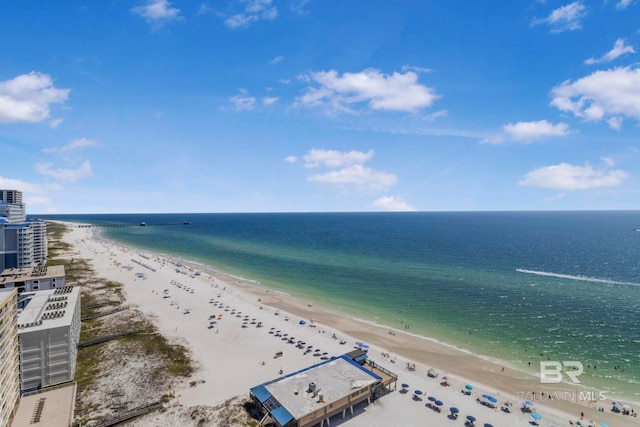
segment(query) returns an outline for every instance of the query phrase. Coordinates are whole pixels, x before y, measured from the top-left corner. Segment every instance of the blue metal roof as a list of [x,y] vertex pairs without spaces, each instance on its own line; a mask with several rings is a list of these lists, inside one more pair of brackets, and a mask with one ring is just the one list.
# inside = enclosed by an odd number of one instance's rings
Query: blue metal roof
[[258,400],[260,403],[264,403],[267,400],[273,396],[270,392],[266,390],[265,386],[264,384],[251,388],[250,391]]
[[270,414],[281,426],[285,426],[290,422],[294,420],[294,417],[282,406],[275,408]]
[[282,406],[272,395],[265,387],[264,383],[263,385],[257,386],[250,389],[251,392],[262,405],[270,399],[274,401],[271,403],[278,406],[272,409],[265,407],[268,411],[270,415],[274,420],[278,422],[280,426],[285,426],[294,419],[293,415]]

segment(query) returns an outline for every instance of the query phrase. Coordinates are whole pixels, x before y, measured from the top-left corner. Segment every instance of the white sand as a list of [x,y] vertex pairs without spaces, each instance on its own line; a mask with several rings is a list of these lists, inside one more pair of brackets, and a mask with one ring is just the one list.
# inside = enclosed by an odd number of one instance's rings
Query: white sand
[[[199,368],[192,378],[185,380],[183,388],[175,390],[177,402],[185,406],[218,405],[235,396],[248,394],[250,388],[280,376],[280,369],[286,374],[320,362],[320,358],[287,343],[273,333],[278,330],[314,346],[331,356],[338,356],[352,350],[357,339],[322,323],[326,316],[315,320],[313,328],[307,316],[305,326],[298,323],[301,318],[277,308],[287,304],[300,306],[300,314],[306,305],[282,295],[252,287],[248,284],[218,273],[204,271],[198,276],[190,266],[176,267],[168,257],[144,252],[94,238],[95,229],[74,227],[64,239],[74,245],[80,256],[91,262],[97,275],[123,284],[128,304],[134,305],[155,319],[160,333],[187,346]],[[388,426],[463,425],[467,414],[477,417],[476,427],[488,422],[496,426],[529,426],[532,418],[520,412],[521,398],[490,385],[491,381],[479,382],[478,377],[487,380],[492,376],[463,378],[455,373],[469,377],[473,370],[473,364],[457,371],[454,365],[447,374],[451,387],[442,387],[437,379],[427,378],[428,366],[397,355],[388,349],[401,346],[401,331],[396,336],[379,337],[386,332],[365,324],[357,326],[379,341],[390,340],[387,349],[371,344],[368,357],[398,375],[397,390],[377,400],[340,424],[351,427]],[[579,420],[579,410],[571,408],[571,415],[554,406],[537,403],[534,410],[542,415],[541,426],[566,426]],[[638,419],[610,413],[609,402],[602,402],[606,412],[601,413],[586,407],[584,425],[592,418],[607,422],[610,427],[639,425]],[[509,401],[513,406],[510,414],[481,405],[474,400],[483,393],[497,397],[499,406]],[[426,407],[427,397],[432,395],[444,402],[443,411],[438,413]],[[159,419],[163,414],[154,414],[154,425],[173,425],[168,412],[165,420]],[[469,381],[475,385],[472,396],[462,395],[461,390]],[[457,420],[447,418],[451,406],[459,408],[460,414]],[[415,388],[427,392],[422,401],[412,399]],[[402,382],[411,385],[407,394],[400,392]],[[210,317],[215,315],[217,324],[209,329]],[[347,343],[342,345],[333,335],[346,338]],[[407,370],[407,363],[415,363],[416,371]],[[340,329],[347,331],[353,330],[350,324]],[[283,357],[274,358],[275,352],[283,352]],[[199,382],[194,388],[189,385],[193,379]],[[447,355],[442,358],[456,359],[457,355]],[[247,328],[242,327],[246,315],[248,320]],[[136,273],[144,273],[145,278],[136,277]],[[478,367],[487,364],[478,360]],[[262,322],[263,327],[257,328],[257,322]]]

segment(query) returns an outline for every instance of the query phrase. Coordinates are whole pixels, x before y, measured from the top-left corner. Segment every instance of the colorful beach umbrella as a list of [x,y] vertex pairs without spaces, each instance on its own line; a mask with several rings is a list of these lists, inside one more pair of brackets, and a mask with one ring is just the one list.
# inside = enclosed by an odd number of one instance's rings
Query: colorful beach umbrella
[[533,412],[530,414],[533,419],[537,421],[541,419],[542,418],[540,414],[536,412]]
[[526,406],[534,406],[534,403],[531,401],[527,400],[523,402],[523,405]]
[[465,390],[466,389],[470,391],[473,390],[473,386],[470,384],[466,384],[465,386]]

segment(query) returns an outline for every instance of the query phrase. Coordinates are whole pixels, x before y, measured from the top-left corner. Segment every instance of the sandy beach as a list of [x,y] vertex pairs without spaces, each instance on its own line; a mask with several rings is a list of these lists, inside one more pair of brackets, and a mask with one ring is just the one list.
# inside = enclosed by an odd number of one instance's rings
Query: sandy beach
[[[533,401],[532,410],[541,416],[538,426],[590,425],[591,420],[611,426],[640,426],[640,418],[611,413],[611,395],[600,401],[598,391],[582,389],[566,384],[540,384],[536,376],[504,367],[421,337],[359,321],[318,307],[311,301],[299,301],[287,295],[264,289],[253,283],[161,254],[149,253],[104,240],[98,236],[95,228],[72,227],[64,238],[80,256],[90,262],[98,275],[123,284],[127,304],[135,306],[153,319],[161,334],[189,348],[198,368],[195,374],[174,390],[175,395],[164,412],[155,412],[135,421],[131,425],[148,426],[176,425],[174,408],[218,405],[234,397],[248,394],[251,387],[320,362],[323,357],[339,356],[364,343],[369,346],[369,358],[398,375],[397,389],[367,406],[360,407],[353,417],[332,420],[332,424],[352,427],[383,426],[463,425],[467,416],[476,417],[476,427],[489,423],[495,426],[529,426],[533,420],[531,414],[520,410],[523,400]],[[443,402],[441,413],[428,407],[430,395]],[[482,404],[482,394],[497,398],[495,409]],[[450,417],[450,406],[460,409],[457,419]],[[436,379],[427,375],[431,368],[437,372]],[[470,394],[463,393],[466,385],[473,385]],[[307,343],[301,349],[295,345],[299,340]],[[549,399],[554,390],[561,398]],[[402,391],[401,383],[409,385],[406,392]],[[424,393],[416,399],[415,390]],[[508,414],[501,407],[510,407]],[[446,376],[447,386],[441,385]]]

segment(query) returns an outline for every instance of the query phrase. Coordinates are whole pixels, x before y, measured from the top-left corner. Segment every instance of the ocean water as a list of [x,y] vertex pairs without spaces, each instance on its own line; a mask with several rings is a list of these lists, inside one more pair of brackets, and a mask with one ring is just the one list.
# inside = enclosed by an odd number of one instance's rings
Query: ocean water
[[[375,323],[429,337],[513,367],[534,372],[540,361],[581,361],[586,369],[580,379],[585,386],[640,402],[640,231],[640,212],[633,211],[590,212],[369,213],[50,215],[41,218],[83,222],[95,225],[133,224],[131,227],[103,227],[104,237],[132,246],[187,259],[255,281],[265,288],[281,291],[341,313]],[[153,226],[188,221],[190,225]],[[135,226],[143,221],[150,226]]]

